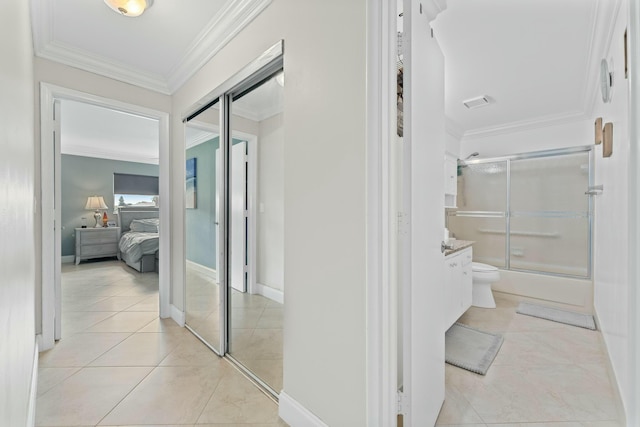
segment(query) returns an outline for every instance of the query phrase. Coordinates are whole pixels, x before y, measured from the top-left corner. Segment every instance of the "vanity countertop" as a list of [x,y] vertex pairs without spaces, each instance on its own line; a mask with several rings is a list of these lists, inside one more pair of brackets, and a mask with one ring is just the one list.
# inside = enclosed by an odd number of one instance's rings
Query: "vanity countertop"
[[454,240],[450,240],[447,244],[453,247],[454,248],[445,250],[444,255],[447,256],[460,251],[471,246],[475,242],[473,241],[459,240],[455,239]]

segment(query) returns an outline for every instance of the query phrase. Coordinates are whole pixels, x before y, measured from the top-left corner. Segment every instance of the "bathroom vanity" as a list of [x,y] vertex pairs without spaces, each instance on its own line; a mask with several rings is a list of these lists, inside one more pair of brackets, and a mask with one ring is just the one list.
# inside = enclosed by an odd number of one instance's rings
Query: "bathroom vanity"
[[472,298],[472,241],[453,240],[448,243],[452,248],[445,251],[444,266],[445,272],[444,276],[445,326],[445,331],[452,326],[463,313],[471,306]]

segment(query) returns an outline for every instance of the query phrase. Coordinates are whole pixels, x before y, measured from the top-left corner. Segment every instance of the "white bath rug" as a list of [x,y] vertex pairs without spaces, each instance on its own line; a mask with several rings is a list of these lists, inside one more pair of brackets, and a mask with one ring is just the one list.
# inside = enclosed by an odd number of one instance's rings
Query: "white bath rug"
[[596,325],[593,316],[591,315],[562,310],[544,306],[523,302],[521,301],[516,312],[520,314],[531,316],[588,329],[592,330],[596,330]]
[[497,354],[503,342],[502,335],[481,331],[459,323],[455,323],[445,334],[445,361],[450,364],[478,374],[485,375]]

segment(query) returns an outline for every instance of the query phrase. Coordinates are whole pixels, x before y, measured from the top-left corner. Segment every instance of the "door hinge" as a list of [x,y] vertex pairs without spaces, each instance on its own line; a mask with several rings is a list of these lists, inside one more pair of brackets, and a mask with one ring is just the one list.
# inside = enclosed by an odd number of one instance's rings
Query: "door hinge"
[[244,210],[244,217],[247,218],[249,217],[249,210]]
[[407,414],[408,410],[408,406],[409,404],[403,392],[398,390],[397,395],[397,414],[403,414],[401,415]]

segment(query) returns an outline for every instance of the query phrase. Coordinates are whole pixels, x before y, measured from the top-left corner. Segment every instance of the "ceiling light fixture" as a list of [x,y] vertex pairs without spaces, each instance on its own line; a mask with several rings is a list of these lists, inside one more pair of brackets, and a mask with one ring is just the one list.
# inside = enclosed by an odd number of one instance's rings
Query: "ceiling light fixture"
[[153,3],[153,0],[103,0],[111,9],[120,14],[129,17],[136,17],[142,15],[145,11],[147,9],[151,7]]
[[491,103],[491,99],[489,96],[485,95],[463,101],[464,106],[468,108],[469,109],[473,109],[478,108],[489,105]]

